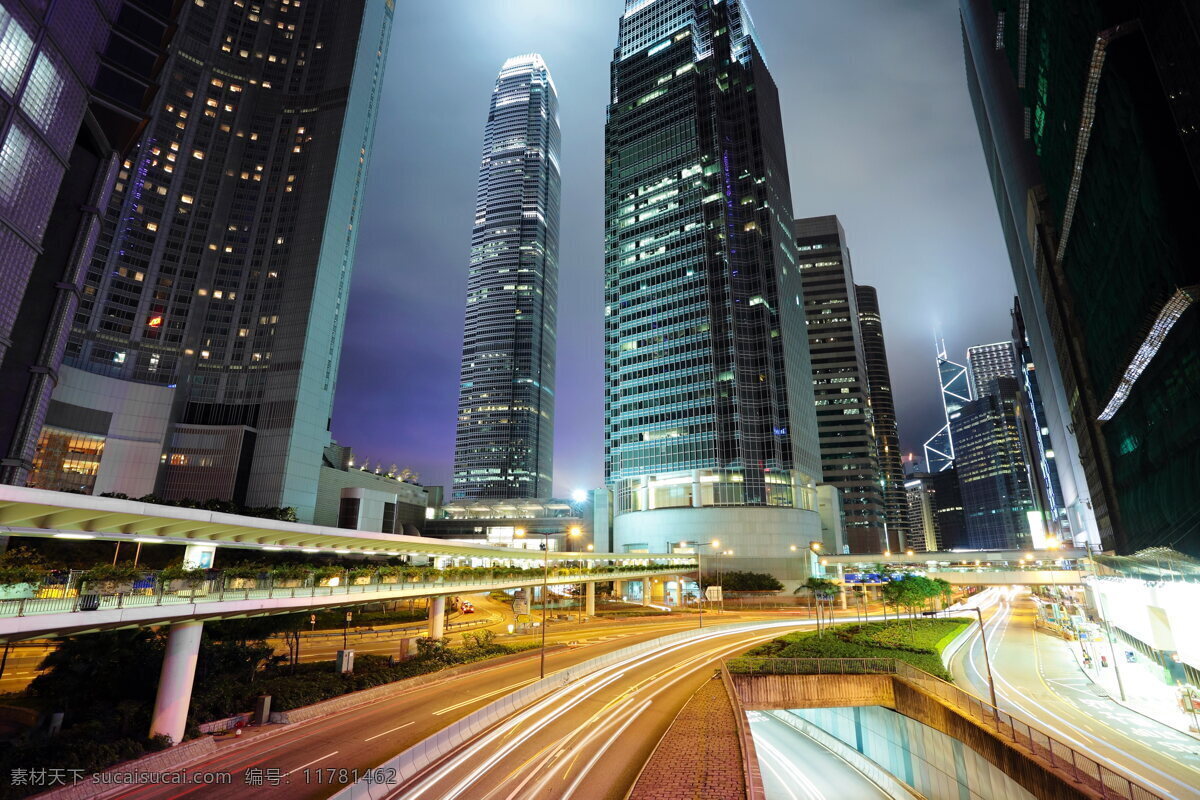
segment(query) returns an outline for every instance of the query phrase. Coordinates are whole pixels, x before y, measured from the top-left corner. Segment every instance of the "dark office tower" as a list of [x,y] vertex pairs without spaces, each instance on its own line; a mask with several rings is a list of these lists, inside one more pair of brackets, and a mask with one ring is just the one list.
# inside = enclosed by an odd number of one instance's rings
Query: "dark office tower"
[[856,285],[855,289],[858,307],[858,316],[874,420],[874,431],[883,489],[888,533],[888,548],[895,552],[903,549],[908,538],[910,525],[901,451],[883,328],[877,293],[873,286]]
[[1200,37],[1194,0],[1118,0],[1066,4],[1043,0],[960,0],[968,81],[1020,299],[1073,534],[1128,553],[1151,545],[1171,545],[1200,554],[1200,517],[1195,512],[1196,478],[1200,473],[1200,314],[1194,302],[1200,292],[1200,136]]
[[985,396],[992,381],[998,377],[1016,378],[1016,359],[1013,343],[1008,341],[969,347],[967,351],[968,368],[971,384],[973,397],[977,399]]
[[849,250],[843,229],[835,215],[796,220],[794,224],[798,264],[802,282],[822,466],[823,482],[838,488],[843,504],[846,543],[852,553],[879,553],[891,548],[886,538],[884,484],[878,457],[867,370]]
[[908,528],[904,548],[916,552],[940,551],[936,498],[936,494],[932,487],[933,475],[928,473],[918,473],[910,476],[904,484],[906,496],[906,512],[908,516]]
[[785,579],[802,578],[801,560],[791,556],[791,546],[822,539],[814,491],[820,468],[801,284],[792,232],[790,190],[777,92],[742,0],[627,0],[611,70],[611,94],[606,131],[606,477],[615,494],[615,547],[655,551],[679,542],[717,538],[734,552],[740,568],[769,571]]
[[[170,0],[61,0],[53,4],[0,0],[0,107],[6,110],[0,121],[0,388],[0,482],[24,484],[33,465],[37,441],[67,340],[63,321],[74,314],[100,222],[100,210],[113,187],[121,159],[144,126],[176,4]],[[77,456],[85,461],[92,456],[84,448]]]
[[1012,312],[1013,326],[1013,339],[1016,355],[1027,451],[1027,464],[1030,468],[1032,485],[1036,504],[1043,514],[1048,532],[1063,542],[1071,542],[1070,522],[1061,503],[1062,493],[1057,466],[1049,429],[1044,422],[1045,416],[1038,375],[1028,338],[1018,297],[1014,299]]
[[558,98],[548,68],[539,54],[511,57],[501,69],[491,98],[479,175],[469,268],[453,482],[453,498],[548,498],[551,494],[552,477],[560,187]]
[[973,549],[1017,549],[1032,545],[1030,516],[1037,517],[1024,461],[1018,412],[1018,388],[1015,378],[1000,377],[993,380],[982,398],[967,403],[950,421],[956,452],[955,466],[958,476],[966,528],[966,545]]
[[[121,165],[75,316],[65,354],[28,483],[60,489],[72,480],[85,490],[178,498],[221,498],[254,506],[294,506],[301,520],[311,519],[331,412],[363,187],[368,164],[392,14],[388,0],[185,3],[162,73],[162,87],[138,146]],[[75,457],[81,448],[93,458]]]

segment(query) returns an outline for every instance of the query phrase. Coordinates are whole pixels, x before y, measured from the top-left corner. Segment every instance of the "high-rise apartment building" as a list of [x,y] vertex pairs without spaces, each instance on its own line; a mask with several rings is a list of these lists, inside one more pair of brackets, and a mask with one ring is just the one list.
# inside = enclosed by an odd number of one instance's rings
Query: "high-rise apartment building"
[[1200,293],[1200,225],[1200,144],[1195,131],[1200,119],[1200,33],[1192,0],[1114,0],[1102,3],[1064,4],[1041,0],[960,0],[967,80],[995,193],[1039,382],[1072,536],[1126,552],[1161,544],[1200,553],[1200,520],[1195,513],[1196,476],[1200,474],[1200,313],[1195,302]]
[[909,520],[902,457],[881,315],[876,288],[857,284],[855,288],[858,306],[858,315],[874,422],[874,430],[885,504],[888,535],[888,549],[897,552],[903,548],[909,534]]
[[949,360],[943,340],[938,339],[936,362],[939,380],[940,398],[944,413],[945,425],[924,443],[926,465],[931,472],[940,472],[954,467],[955,452],[950,423],[951,417],[959,411],[965,403],[970,402],[972,398],[968,370],[966,366]]
[[1008,341],[972,346],[967,349],[967,361],[973,396],[976,400],[985,396],[993,380],[998,377],[1017,378],[1016,359],[1013,343]]
[[614,544],[619,550],[657,550],[717,537],[733,551],[738,568],[769,571],[785,579],[800,579],[805,571],[791,547],[822,539],[814,488],[821,471],[801,284],[792,232],[790,192],[778,98],[743,0],[627,0],[611,70],[611,97],[606,128],[606,475],[615,497]]
[[[221,498],[250,505],[294,506],[301,521],[311,519],[329,425],[364,185],[371,149],[393,11],[390,0],[281,0],[277,3],[187,3],[180,13],[151,120],[119,171],[76,312],[54,322],[70,328],[63,368],[49,404],[28,483],[37,486],[198,498]],[[86,464],[75,455],[81,448],[93,456]]]
[[794,224],[798,264],[802,282],[822,466],[823,482],[837,487],[842,496],[846,541],[852,553],[880,553],[889,548],[886,536],[886,514],[883,490],[884,482],[879,463],[865,356],[850,256],[843,228],[835,215],[796,220]]
[[1018,416],[1018,385],[1013,377],[996,377],[985,389],[987,394],[966,404],[949,420],[956,451],[955,462],[966,528],[966,545],[972,549],[1017,549],[1029,546],[1045,546],[1043,541],[1034,541],[1030,532],[1042,533],[1031,527],[1031,517],[1040,518],[1033,502],[1021,439],[1021,422]]
[[[177,5],[171,0],[62,0],[53,4],[0,0],[0,108],[5,109],[0,125],[0,315],[0,482],[24,484],[33,466],[38,437],[63,356],[67,329],[60,321],[71,317],[77,308],[105,202],[114,185],[121,160],[145,124]],[[81,464],[88,464],[95,456],[86,445],[70,451]]]
[[454,498],[549,498],[552,478],[560,189],[558,97],[550,73],[541,55],[531,54],[508,59],[500,70],[491,99],[479,175],[469,268],[452,493]]

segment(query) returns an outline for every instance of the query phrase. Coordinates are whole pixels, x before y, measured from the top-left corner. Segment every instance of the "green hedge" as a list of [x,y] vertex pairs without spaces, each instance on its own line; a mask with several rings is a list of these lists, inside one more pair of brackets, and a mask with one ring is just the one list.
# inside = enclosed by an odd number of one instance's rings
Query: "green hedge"
[[965,619],[952,618],[932,620],[914,620],[910,621],[880,622],[839,625],[826,629],[824,637],[810,631],[795,633],[774,639],[747,652],[749,657],[804,658],[890,658],[902,661],[945,680],[952,680],[941,660],[941,651],[970,621]]

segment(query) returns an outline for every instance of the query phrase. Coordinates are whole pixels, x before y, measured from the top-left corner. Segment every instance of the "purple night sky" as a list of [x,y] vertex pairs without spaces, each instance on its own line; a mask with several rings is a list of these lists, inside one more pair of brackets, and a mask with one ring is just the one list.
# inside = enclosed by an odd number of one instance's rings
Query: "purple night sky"
[[[555,476],[555,495],[602,484],[603,140],[608,70],[624,0],[440,0],[436,3],[404,3],[396,17],[360,232],[333,423],[333,436],[363,459],[415,468],[424,484],[450,484],[466,274],[477,171],[489,96],[499,66],[511,55],[537,51],[546,58],[559,92],[563,142]],[[934,329],[944,334],[952,358],[963,359],[966,346],[1009,338],[1012,278],[966,86],[956,0],[897,3],[892,0],[840,0],[836,3],[748,0],[782,102],[795,216],[839,215],[846,230],[857,280],[879,290],[903,449],[914,452],[942,424],[933,354]]]

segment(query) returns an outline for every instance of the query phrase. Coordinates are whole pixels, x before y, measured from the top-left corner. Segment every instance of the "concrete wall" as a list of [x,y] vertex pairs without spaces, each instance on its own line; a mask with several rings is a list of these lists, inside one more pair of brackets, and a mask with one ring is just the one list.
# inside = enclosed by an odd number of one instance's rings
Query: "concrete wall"
[[1195,612],[1200,605],[1200,584],[1181,582],[1162,582],[1155,585],[1140,580],[1121,578],[1101,578],[1087,581],[1088,604],[1094,611],[1100,611],[1099,598],[1103,600],[1103,613],[1110,624],[1158,650],[1177,653],[1180,661],[1200,670],[1200,616]]
[[996,797],[1011,800],[1031,800],[1035,797],[981,755],[962,742],[889,709],[877,706],[849,708],[801,709],[790,712],[831,734],[931,800],[991,800]]
[[[670,508],[620,514],[614,520],[614,551],[619,552],[669,552],[671,543],[687,541],[709,542],[718,539],[722,550],[733,549],[732,557],[721,556],[723,569],[770,573],[782,581],[801,581],[808,576],[805,557],[810,541],[822,539],[820,518],[817,512],[791,508],[745,507],[702,507],[698,508]],[[713,548],[705,548],[704,555],[710,555]]]
[[[357,488],[396,496],[396,533],[403,533],[405,523],[419,526],[423,524],[427,499],[425,488],[358,469],[343,470],[321,465],[313,525],[337,526],[341,492],[345,488]],[[379,509],[379,520],[382,520],[382,505]],[[380,530],[377,525],[369,530]]]
[[52,395],[53,400],[81,407],[111,413],[111,418],[93,493],[121,492],[135,498],[154,492],[175,392],[173,388],[132,382],[91,373],[64,365],[59,372],[59,381]]
[[733,685],[744,707],[751,710],[868,706],[894,706],[892,675],[752,675],[732,674]]

